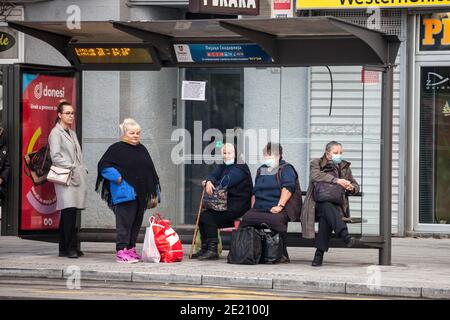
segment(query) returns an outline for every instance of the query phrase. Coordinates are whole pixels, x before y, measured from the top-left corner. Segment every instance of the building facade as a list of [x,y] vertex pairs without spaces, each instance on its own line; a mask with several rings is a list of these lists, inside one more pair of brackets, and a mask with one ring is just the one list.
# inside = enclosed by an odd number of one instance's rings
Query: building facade
[[[114,216],[94,190],[97,162],[108,146],[118,140],[118,125],[125,117],[133,117],[141,124],[143,131],[142,141],[150,151],[161,179],[163,198],[158,210],[178,227],[194,224],[201,193],[201,182],[212,169],[204,163],[205,151],[213,141],[210,129],[217,129],[221,132],[238,127],[243,129],[247,140],[245,155],[254,176],[261,159],[262,149],[267,141],[279,140],[284,148],[284,158],[297,168],[303,190],[308,186],[309,160],[322,155],[324,146],[330,140],[342,141],[346,159],[352,163],[353,173],[362,186],[362,196],[351,199],[351,216],[362,217],[363,223],[349,226],[354,234],[377,235],[379,231],[381,88],[381,74],[354,66],[324,67],[302,68],[195,68],[187,69],[167,68],[160,71],[83,71],[82,104],[82,147],[89,173],[88,208],[82,213],[82,227],[90,229],[111,229],[115,227]],[[394,77],[393,183],[392,196],[392,233],[399,236],[428,233],[450,234],[450,204],[447,196],[450,186],[450,108],[449,104],[450,80],[450,24],[444,8],[384,8],[380,10],[321,8],[304,10],[298,7],[294,15],[309,16],[333,16],[399,36],[403,41],[397,59]],[[183,0],[78,0],[74,1],[55,0],[35,2],[30,1],[17,8],[15,19],[30,21],[65,21],[79,15],[82,21],[135,20],[184,20],[216,17],[211,15],[192,14],[187,11],[188,2]],[[18,33],[17,60],[2,59],[2,64],[17,62],[63,66],[69,66],[68,60],[45,42]],[[206,101],[182,100],[181,87],[184,80],[206,81]],[[270,1],[261,0],[260,17],[270,17]],[[175,153],[181,143],[184,147],[181,161],[174,161]],[[300,228],[299,223],[288,226],[293,230]]]

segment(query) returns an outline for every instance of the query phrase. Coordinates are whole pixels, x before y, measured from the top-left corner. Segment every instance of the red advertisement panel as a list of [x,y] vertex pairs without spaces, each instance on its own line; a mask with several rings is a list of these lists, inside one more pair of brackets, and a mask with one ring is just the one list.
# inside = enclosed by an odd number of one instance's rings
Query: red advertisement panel
[[21,230],[50,230],[59,228],[60,212],[56,210],[56,197],[54,185],[46,180],[47,173],[51,165],[48,143],[48,137],[55,124],[57,115],[56,111],[58,103],[62,100],[66,100],[76,107],[76,78],[69,76],[58,76],[35,73],[23,73],[22,78],[22,142],[21,209]]

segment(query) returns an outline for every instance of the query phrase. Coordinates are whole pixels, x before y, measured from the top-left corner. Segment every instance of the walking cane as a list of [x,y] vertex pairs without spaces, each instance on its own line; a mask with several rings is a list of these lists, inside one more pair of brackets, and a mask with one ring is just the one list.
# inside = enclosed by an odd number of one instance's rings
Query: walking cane
[[202,195],[201,197],[198,214],[197,217],[195,229],[191,247],[190,250],[189,259],[192,259],[193,250],[195,245],[195,240],[197,235],[199,223],[203,201],[205,191],[205,187],[203,187]]

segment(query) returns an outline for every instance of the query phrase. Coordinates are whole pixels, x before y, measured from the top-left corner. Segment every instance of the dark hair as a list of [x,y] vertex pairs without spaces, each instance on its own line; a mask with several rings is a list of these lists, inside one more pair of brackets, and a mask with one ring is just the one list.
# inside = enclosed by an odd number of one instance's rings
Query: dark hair
[[[58,115],[60,112],[62,115],[64,108],[64,106],[73,106],[68,101],[64,100],[60,101],[60,102],[57,107],[57,111]],[[55,124],[59,122],[60,120],[60,119],[57,115],[55,122]]]
[[264,147],[263,152],[264,155],[272,155],[272,154],[281,156],[280,157],[280,161],[282,159],[283,151],[281,144],[277,143],[268,142],[266,146]]

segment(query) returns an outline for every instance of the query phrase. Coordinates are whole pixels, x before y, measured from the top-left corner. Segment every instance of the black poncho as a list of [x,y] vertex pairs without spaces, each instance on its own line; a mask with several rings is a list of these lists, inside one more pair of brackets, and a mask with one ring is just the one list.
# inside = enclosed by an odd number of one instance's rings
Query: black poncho
[[135,190],[140,206],[146,206],[151,196],[157,196],[157,189],[159,186],[159,178],[156,172],[153,162],[147,149],[142,144],[134,145],[121,141],[110,146],[98,163],[98,174],[96,184],[96,191],[101,193],[101,198],[107,202],[109,207],[112,208],[112,200],[110,190],[110,182],[101,175],[102,171],[107,168],[112,167],[118,170],[124,180],[132,186]]

